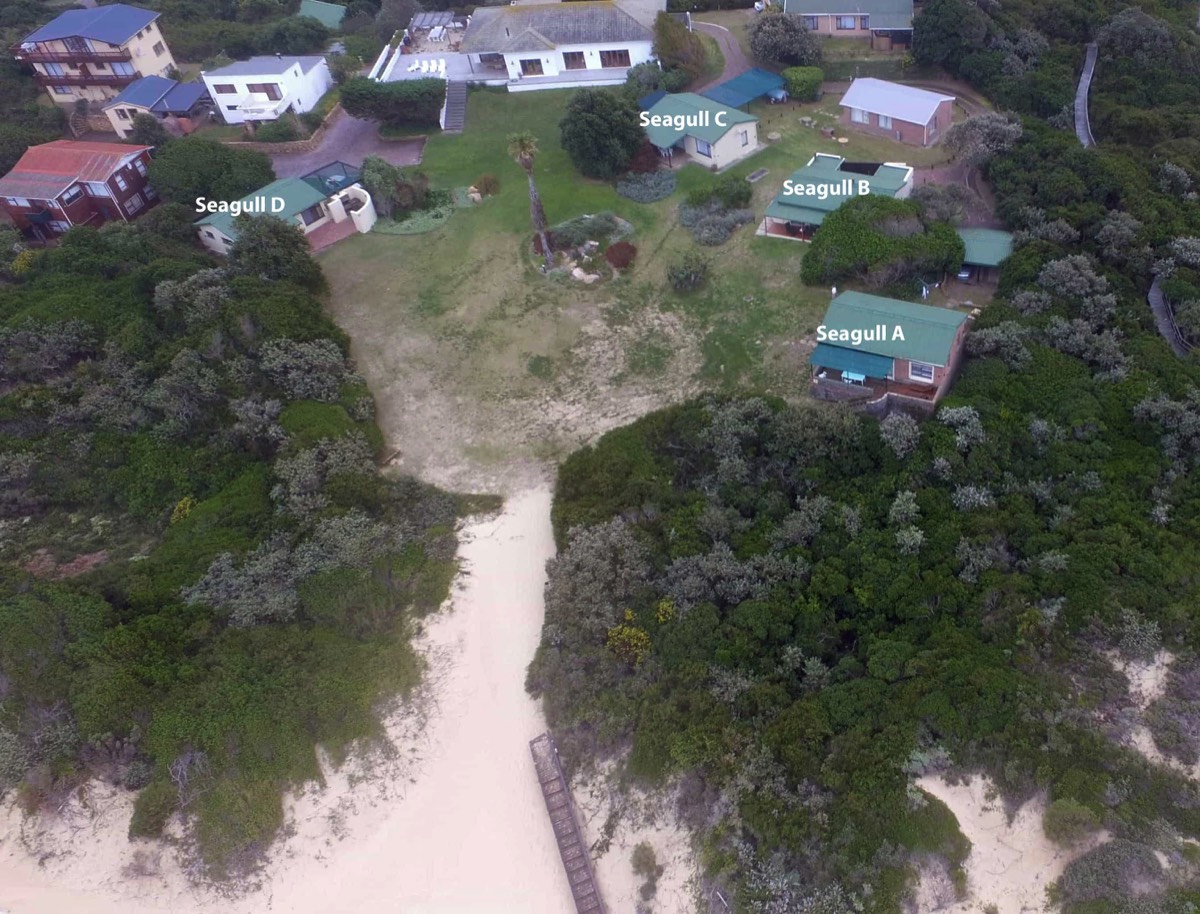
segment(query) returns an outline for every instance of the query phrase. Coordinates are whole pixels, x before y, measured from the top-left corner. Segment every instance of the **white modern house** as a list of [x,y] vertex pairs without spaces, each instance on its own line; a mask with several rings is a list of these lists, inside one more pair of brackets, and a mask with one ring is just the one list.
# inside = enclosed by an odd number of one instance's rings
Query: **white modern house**
[[276,54],[239,61],[215,70],[202,72],[201,77],[226,123],[237,124],[275,120],[286,112],[303,113],[313,109],[322,96],[333,87],[334,81],[325,58],[318,56],[286,56]]
[[652,60],[653,32],[611,0],[584,0],[580,2],[542,3],[476,8],[462,39],[460,52],[467,57],[476,80],[506,82],[510,91],[624,84],[629,67]]

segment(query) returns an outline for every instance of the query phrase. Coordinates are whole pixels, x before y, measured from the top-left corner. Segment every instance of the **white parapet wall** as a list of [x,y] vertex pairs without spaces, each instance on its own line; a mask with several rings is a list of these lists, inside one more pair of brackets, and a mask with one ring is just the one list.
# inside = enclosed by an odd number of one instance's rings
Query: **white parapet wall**
[[390,46],[385,46],[371,70],[368,77],[373,80],[377,79],[384,67],[390,52]]

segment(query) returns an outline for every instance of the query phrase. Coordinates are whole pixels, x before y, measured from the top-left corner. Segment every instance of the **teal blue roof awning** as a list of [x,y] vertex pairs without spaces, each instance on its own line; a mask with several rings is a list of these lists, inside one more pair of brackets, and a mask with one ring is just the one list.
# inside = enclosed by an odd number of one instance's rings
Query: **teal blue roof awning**
[[810,360],[813,367],[828,368],[876,378],[887,378],[891,373],[894,362],[891,358],[877,354],[844,348],[826,343],[818,343],[813,352]]

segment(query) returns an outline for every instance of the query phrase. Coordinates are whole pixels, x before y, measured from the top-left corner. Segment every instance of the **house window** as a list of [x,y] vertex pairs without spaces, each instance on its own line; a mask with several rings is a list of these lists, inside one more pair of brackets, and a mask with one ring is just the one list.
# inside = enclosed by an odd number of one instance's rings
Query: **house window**
[[154,44],[152,49],[157,56],[161,56],[165,52],[165,47],[162,42],[158,42]]
[[308,226],[324,217],[323,207],[320,203],[303,211],[299,214],[301,219],[305,226]]
[[45,73],[52,76],[65,76],[66,74],[62,65],[57,63],[45,63],[43,65]]
[[601,50],[599,54],[601,67],[606,68],[611,68],[622,67],[627,68],[631,66],[631,60],[629,51],[625,49],[619,50]]
[[577,70],[586,68],[585,57],[584,52],[575,51],[571,52],[563,52],[564,69],[569,70]]
[[30,207],[29,201],[24,198],[8,197],[6,200],[7,204],[14,207],[26,208]]
[[936,113],[935,112],[930,123],[930,130],[936,131],[938,127],[938,117]]
[[543,75],[542,60],[536,59],[524,59],[520,60],[520,69],[523,76],[538,76]]
[[124,208],[127,214],[132,215],[142,208],[143,202],[141,195],[135,193],[129,200],[124,203]]
[[248,92],[258,94],[265,94],[271,100],[281,100],[283,96],[278,84],[248,84],[247,89]]
[[90,196],[101,197],[111,197],[108,186],[101,182],[87,182],[85,185],[87,192]]
[[860,28],[863,30],[869,30],[869,16],[860,16]]
[[840,30],[855,30],[857,23],[857,19],[853,16],[837,16],[837,28]]
[[83,191],[78,185],[74,185],[67,189],[61,196],[61,200],[63,204],[69,203],[83,195]]
[[696,141],[696,151],[698,155],[710,158],[712,157],[712,150],[711,146],[708,142],[698,139]]
[[909,362],[909,375],[910,379],[928,382],[932,382],[934,378],[935,366],[926,363],[918,362]]
[[850,113],[850,120],[855,123],[864,124],[869,124],[869,113],[863,109],[851,108]]
[[811,31],[816,31],[818,28],[818,17],[810,15],[803,16],[805,28]]
[[739,134],[741,141],[741,146],[745,147],[749,145],[749,134],[748,130],[741,130]]
[[131,120],[130,114],[128,110],[123,108],[117,108],[116,111],[117,117],[122,120]]
[[226,106],[226,110],[231,111],[237,111],[238,109],[238,105],[234,104],[236,105],[228,105]]
[[157,195],[153,188],[149,186],[145,186],[143,190],[145,198],[149,201],[156,199]]
[[144,29],[137,31],[136,38],[138,39],[142,38],[144,34]]
[[120,62],[112,64],[113,73],[116,75],[126,75],[130,76],[137,74],[132,64],[128,63]]
[[878,117],[878,127],[885,129],[892,129],[892,120],[890,116],[880,114]]
[[128,189],[128,185],[124,178],[118,173],[113,176],[113,179],[119,190],[123,191]]
[[205,230],[204,233],[205,236],[211,239],[215,239],[215,234],[210,230]]
[[59,221],[51,221],[48,225],[52,231],[60,234],[68,231],[71,227],[70,223],[63,221]]
[[144,177],[147,173],[146,167],[144,163],[141,159],[136,159],[133,164],[138,173]]
[[215,94],[235,94],[237,91],[236,86],[232,84],[217,84],[213,86]]
[[64,95],[70,95],[74,93],[71,88],[67,86],[56,85],[51,88],[55,94]]

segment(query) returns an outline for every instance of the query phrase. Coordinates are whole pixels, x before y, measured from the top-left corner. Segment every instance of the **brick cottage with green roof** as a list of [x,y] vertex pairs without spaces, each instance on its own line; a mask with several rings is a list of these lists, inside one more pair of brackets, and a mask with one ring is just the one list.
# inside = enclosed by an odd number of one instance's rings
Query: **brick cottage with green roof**
[[889,51],[895,46],[910,47],[912,39],[914,8],[913,0],[783,0],[783,12],[800,16],[809,31],[824,36],[870,38],[872,50]]
[[835,296],[816,334],[817,344],[810,358],[813,372],[813,394],[822,399],[845,400],[877,400],[887,396],[924,404],[934,404],[945,394],[960,364],[969,317],[966,313],[851,291]]
[[837,155],[816,153],[805,166],[792,174],[784,183],[779,193],[769,206],[757,234],[809,241],[828,215],[849,199],[866,193],[904,199],[911,194],[913,179],[913,168],[903,163],[852,163]]
[[678,93],[664,95],[639,116],[649,140],[664,158],[672,161],[677,154],[714,170],[722,170],[760,150],[757,129],[758,119],[754,116],[694,93]]
[[334,162],[301,177],[280,179],[237,201],[199,200],[196,205],[205,205],[209,214],[196,221],[199,239],[206,248],[218,254],[226,254],[239,235],[234,221],[239,214],[274,217],[295,225],[304,231],[314,252],[356,232],[369,232],[378,218],[370,196],[360,182],[361,176],[359,170],[342,162]]

